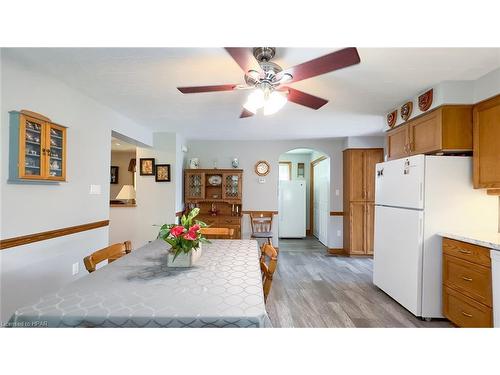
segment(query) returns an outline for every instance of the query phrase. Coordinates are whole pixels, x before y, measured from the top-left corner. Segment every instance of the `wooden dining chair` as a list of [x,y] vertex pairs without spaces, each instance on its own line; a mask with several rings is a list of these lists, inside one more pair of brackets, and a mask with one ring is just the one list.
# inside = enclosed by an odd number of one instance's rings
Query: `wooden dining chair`
[[132,246],[130,241],[126,241],[123,243],[117,243],[96,251],[90,255],[84,258],[84,264],[88,272],[91,273],[95,271],[97,264],[101,263],[102,261],[107,260],[108,264],[132,251]]
[[268,245],[272,245],[272,239],[273,235],[272,230],[272,223],[274,212],[263,211],[265,212],[249,212],[252,233],[250,238],[259,239],[265,239]]
[[[262,279],[264,296],[264,302],[266,302],[270,291],[273,279],[273,275],[277,267],[277,251],[273,246],[266,243],[262,247],[260,262],[260,266],[262,275]],[[269,260],[269,264],[266,263],[266,258],[270,259]]]
[[203,235],[207,235],[211,237],[215,236],[222,237],[228,239],[232,239],[234,235],[234,228],[218,228],[208,227],[206,228],[201,228],[200,231]]

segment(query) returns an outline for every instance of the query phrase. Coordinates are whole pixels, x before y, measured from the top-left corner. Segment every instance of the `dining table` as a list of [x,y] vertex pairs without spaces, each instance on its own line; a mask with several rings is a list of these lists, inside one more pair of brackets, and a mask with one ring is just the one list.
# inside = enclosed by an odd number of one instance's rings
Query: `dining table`
[[253,240],[211,240],[211,244],[203,244],[201,255],[196,264],[189,268],[167,267],[168,244],[161,239],[157,239],[106,265],[66,285],[56,292],[44,296],[34,303],[16,310],[9,322],[10,327],[215,327],[272,327],[265,306],[259,260],[260,251],[257,242]]

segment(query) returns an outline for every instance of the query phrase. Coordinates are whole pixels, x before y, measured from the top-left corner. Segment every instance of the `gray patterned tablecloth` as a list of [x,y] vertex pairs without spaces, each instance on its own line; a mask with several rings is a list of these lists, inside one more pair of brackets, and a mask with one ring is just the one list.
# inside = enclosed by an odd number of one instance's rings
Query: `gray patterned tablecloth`
[[203,253],[197,264],[191,268],[167,268],[166,243],[161,240],[157,240],[67,285],[57,292],[43,297],[37,303],[17,310],[10,320],[10,325],[20,327],[271,327],[265,308],[256,241],[244,240],[213,240],[211,245],[203,245]]

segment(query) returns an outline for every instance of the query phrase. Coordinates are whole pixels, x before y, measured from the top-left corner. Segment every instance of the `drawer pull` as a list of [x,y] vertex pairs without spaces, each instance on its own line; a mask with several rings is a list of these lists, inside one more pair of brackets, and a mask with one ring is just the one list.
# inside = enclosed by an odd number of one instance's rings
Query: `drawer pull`
[[462,279],[466,281],[471,282],[472,280],[473,279],[465,276],[462,276]]
[[462,310],[462,314],[467,317],[472,318],[472,314],[469,314],[463,311]]
[[471,254],[472,252],[468,250],[460,249],[459,248],[459,252],[465,254]]

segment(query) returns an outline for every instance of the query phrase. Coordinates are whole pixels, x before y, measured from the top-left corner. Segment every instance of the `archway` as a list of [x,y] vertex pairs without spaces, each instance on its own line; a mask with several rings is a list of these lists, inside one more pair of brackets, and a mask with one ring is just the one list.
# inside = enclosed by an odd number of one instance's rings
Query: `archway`
[[278,237],[284,239],[290,238],[294,239],[317,238],[323,245],[328,246],[328,233],[330,198],[330,159],[328,155],[318,150],[310,148],[296,148],[279,155],[279,177],[278,181],[279,207],[279,232]]

